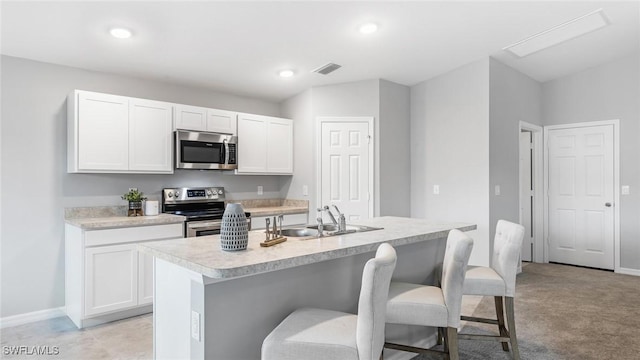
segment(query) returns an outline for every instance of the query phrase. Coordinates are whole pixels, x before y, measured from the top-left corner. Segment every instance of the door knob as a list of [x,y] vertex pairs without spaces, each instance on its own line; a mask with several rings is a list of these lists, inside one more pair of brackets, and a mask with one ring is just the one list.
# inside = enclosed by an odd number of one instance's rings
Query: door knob
[[607,207],[611,207],[612,205],[612,203],[608,202],[606,202],[605,205]]

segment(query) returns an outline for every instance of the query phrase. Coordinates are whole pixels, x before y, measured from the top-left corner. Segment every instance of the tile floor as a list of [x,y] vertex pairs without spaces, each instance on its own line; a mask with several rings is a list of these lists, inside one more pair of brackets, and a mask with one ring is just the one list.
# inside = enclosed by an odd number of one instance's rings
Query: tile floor
[[[37,322],[4,329],[0,330],[0,341],[2,349],[1,358],[6,359],[65,359],[75,360],[128,359],[151,359],[153,355],[152,345],[153,323],[152,313],[110,323],[80,330],[66,317]],[[49,351],[53,352],[55,346],[60,350],[58,355],[6,355],[4,346],[49,346]],[[464,296],[462,312],[470,315],[483,298],[479,296]]]

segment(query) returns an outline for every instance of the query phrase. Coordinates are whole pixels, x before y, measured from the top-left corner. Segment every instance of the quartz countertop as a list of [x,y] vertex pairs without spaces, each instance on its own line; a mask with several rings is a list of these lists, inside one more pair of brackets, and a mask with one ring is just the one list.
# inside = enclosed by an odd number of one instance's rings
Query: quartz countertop
[[465,231],[476,230],[476,224],[434,222],[421,219],[394,217],[381,217],[357,222],[353,224],[384,228],[379,230],[319,238],[302,238],[289,237],[286,242],[269,247],[262,247],[258,244],[265,239],[264,230],[249,231],[249,241],[247,250],[231,252],[221,250],[219,235],[150,242],[138,245],[139,251],[143,252],[211,278],[227,279],[283,269],[375,251],[380,243],[386,242],[394,246],[398,246],[446,237],[449,230],[456,228]]
[[79,227],[85,230],[95,230],[113,228],[141,226],[156,225],[180,223],[185,222],[185,217],[183,216],[167,214],[160,214],[153,216],[138,216],[134,217],[120,216],[92,217],[80,218],[69,218],[65,219],[66,223],[72,225]]

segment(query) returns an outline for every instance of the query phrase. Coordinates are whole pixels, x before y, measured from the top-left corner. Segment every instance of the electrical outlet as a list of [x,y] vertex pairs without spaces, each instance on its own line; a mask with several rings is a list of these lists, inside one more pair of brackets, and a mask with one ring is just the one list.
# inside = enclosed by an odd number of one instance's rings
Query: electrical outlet
[[263,195],[263,186],[257,186],[257,194],[259,195]]
[[434,185],[433,188],[433,194],[438,195],[440,192],[439,185]]
[[200,342],[200,315],[197,311],[192,311],[191,314],[191,337],[197,341]]
[[630,193],[630,186],[626,185],[623,185],[621,188],[621,195],[629,195]]
[[304,196],[308,196],[308,187],[307,185],[303,185],[302,188],[302,195]]
[[497,196],[501,195],[501,190],[500,185],[496,185],[495,188],[495,195]]

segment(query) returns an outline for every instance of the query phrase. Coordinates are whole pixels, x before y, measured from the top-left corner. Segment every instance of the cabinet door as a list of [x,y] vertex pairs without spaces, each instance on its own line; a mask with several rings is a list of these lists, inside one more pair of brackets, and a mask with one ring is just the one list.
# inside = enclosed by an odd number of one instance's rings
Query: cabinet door
[[276,173],[289,174],[293,173],[293,124],[292,120],[284,119],[269,119],[267,125],[267,172],[272,173]]
[[209,132],[216,132],[237,135],[237,114],[233,112],[221,110],[211,109],[207,109],[207,121],[206,130]]
[[143,253],[138,253],[138,304],[140,305],[151,304],[153,301],[153,261],[154,257],[151,255]]
[[134,244],[120,245],[105,246],[85,249],[85,316],[89,316],[132,307],[136,306],[138,302],[138,254],[135,243]]
[[83,92],[78,92],[78,117],[77,121],[78,129],[78,171],[86,170],[90,171],[105,170],[123,171],[128,169],[128,98],[119,96],[81,91]]
[[205,108],[185,105],[175,105],[175,128],[179,129],[201,131],[205,131],[207,124],[207,109]]
[[135,171],[161,173],[173,173],[172,158],[172,105],[168,103],[141,99],[130,99],[129,124],[129,171]]
[[257,115],[242,114],[238,116],[238,148],[237,152],[238,162],[238,173],[263,173],[267,171],[267,137],[266,133],[267,127],[267,121],[265,117]]

